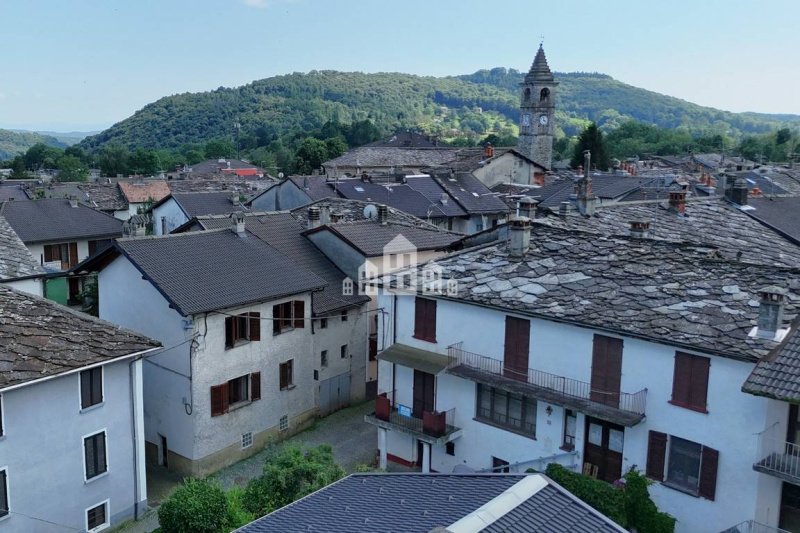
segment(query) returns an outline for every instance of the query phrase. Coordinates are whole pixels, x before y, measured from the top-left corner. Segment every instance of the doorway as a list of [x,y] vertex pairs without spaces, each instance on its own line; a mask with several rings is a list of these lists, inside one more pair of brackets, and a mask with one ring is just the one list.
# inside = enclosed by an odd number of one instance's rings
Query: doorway
[[624,435],[624,427],[612,423],[586,416],[586,442],[584,450],[584,462],[583,469],[584,473],[593,477],[611,483],[621,478]]
[[423,418],[423,412],[433,412],[435,400],[435,375],[414,369],[413,397],[413,407],[412,416],[419,419]]

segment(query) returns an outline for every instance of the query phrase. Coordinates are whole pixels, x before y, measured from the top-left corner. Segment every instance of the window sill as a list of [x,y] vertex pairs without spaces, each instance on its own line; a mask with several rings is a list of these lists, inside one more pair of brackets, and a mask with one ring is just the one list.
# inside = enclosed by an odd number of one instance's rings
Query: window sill
[[277,332],[273,331],[273,337],[276,336],[293,331],[298,328],[292,327],[286,327],[288,328],[284,328]]
[[296,388],[296,385],[293,384],[287,387],[284,387],[279,390],[283,391],[287,391],[292,390]]
[[84,484],[89,484],[94,482],[98,480],[104,478],[108,476],[108,470],[106,470],[106,471],[91,478],[84,481]]
[[426,342],[433,343],[435,344],[437,342],[435,338],[432,338],[434,339],[419,337],[421,336],[412,335],[413,338],[419,340]]
[[487,419],[475,417],[472,419],[477,422],[497,428],[506,431],[528,438],[532,440],[537,440],[535,434],[527,433],[519,429],[512,426],[508,426]]
[[251,404],[253,400],[245,400],[247,401],[243,401],[232,404],[229,404],[227,412],[231,412],[247,406]]
[[670,400],[669,399],[668,403],[674,406],[693,411],[704,414],[709,414],[708,409],[704,408],[693,406]]
[[571,452],[575,450],[575,448],[574,444],[565,444],[561,446],[560,445],[559,449],[566,452]]
[[700,498],[698,491],[689,489],[668,481],[662,481],[661,484],[666,487],[671,489],[677,491],[696,498]]
[[4,514],[0,515],[0,523],[10,518],[11,514],[9,511],[5,511]]
[[78,412],[81,414],[87,413],[100,408],[104,406],[104,401],[98,403],[85,408],[83,408]]

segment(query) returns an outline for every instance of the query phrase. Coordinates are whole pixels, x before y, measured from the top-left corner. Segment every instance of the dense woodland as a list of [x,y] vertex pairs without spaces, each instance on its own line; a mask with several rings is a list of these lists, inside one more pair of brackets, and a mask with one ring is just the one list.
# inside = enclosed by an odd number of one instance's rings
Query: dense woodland
[[[464,76],[440,78],[391,73],[368,74],[322,71],[273,77],[236,88],[221,88],[210,92],[173,95],[151,103],[127,119],[65,151],[62,146],[49,151],[37,145],[32,155],[25,153],[13,159],[14,176],[39,168],[75,167],[74,157],[84,165],[100,167],[106,174],[148,174],[213,157],[241,157],[263,166],[270,173],[309,173],[324,160],[397,131],[412,130],[431,134],[443,144],[472,146],[489,141],[496,145],[514,145],[517,133],[518,87],[524,73],[511,69],[497,68]],[[800,126],[800,116],[725,112],[626,85],[606,75],[594,73],[557,73],[558,91],[556,158],[570,160],[578,143],[578,136],[593,122],[610,158],[705,152],[740,153],[751,159],[786,161],[797,149]],[[64,177],[82,177],[83,173],[67,172]],[[48,138],[36,142],[53,147]]]

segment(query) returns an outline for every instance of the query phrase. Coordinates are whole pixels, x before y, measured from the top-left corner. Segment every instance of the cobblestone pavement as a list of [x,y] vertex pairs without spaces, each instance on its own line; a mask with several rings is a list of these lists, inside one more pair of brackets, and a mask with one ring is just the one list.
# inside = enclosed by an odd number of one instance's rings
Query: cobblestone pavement
[[[348,473],[352,473],[358,465],[366,464],[370,465],[374,462],[377,445],[377,433],[375,427],[364,422],[364,416],[372,411],[374,406],[373,402],[366,402],[334,413],[326,418],[320,419],[309,429],[277,444],[281,446],[288,444],[297,444],[305,446],[315,446],[321,444],[330,444],[333,450],[334,458]],[[141,521],[129,521],[116,528],[114,532],[135,533],[150,533],[158,527],[157,506],[182,482],[178,476],[157,468],[148,469],[148,492],[152,508]],[[224,488],[228,489],[234,486],[244,486],[251,479],[260,475],[264,461],[271,450],[266,449],[253,456],[221,470],[211,477],[218,479]]]

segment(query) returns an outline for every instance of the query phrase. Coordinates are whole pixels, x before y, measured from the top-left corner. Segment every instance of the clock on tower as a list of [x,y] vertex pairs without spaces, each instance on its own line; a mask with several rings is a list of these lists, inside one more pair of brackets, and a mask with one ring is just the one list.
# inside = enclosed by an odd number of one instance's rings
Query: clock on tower
[[[518,144],[518,151],[547,169],[551,169],[554,133],[555,91],[558,84],[548,66],[543,47],[540,45],[532,65],[521,85],[520,116],[520,132]],[[538,122],[538,127],[532,127],[533,122]]]

